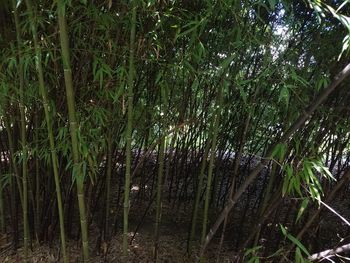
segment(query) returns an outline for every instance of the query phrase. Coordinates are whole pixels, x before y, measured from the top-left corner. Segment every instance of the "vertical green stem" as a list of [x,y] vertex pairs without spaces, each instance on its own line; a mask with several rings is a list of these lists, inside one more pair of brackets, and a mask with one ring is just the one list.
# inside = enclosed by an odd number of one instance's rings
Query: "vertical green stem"
[[34,20],[34,9],[31,0],[26,0],[26,3],[30,19],[32,33],[36,57],[37,58],[36,62],[39,84],[39,89],[42,97],[43,105],[49,140],[51,155],[56,191],[59,216],[60,232],[62,251],[63,259],[65,263],[69,262],[68,255],[66,249],[66,242],[64,224],[64,218],[62,200],[58,167],[58,161],[52,127],[51,114],[51,110],[49,106],[48,93],[45,87],[44,76],[42,65],[42,54],[38,39],[37,31],[36,26]]
[[12,135],[10,122],[9,122],[7,114],[5,114],[4,117],[5,128],[7,133],[9,150],[10,164],[10,170],[11,178],[10,182],[11,192],[11,201],[12,219],[14,235],[13,236],[14,248],[17,249],[19,241],[18,228],[18,222],[17,217],[18,219],[17,208],[17,195],[16,191],[15,182],[16,180],[17,187],[19,194],[21,206],[23,207],[23,195],[20,181],[18,175],[18,171],[17,166],[14,155],[15,150],[14,149],[13,137]]
[[[35,156],[35,183],[36,181],[35,190],[35,198],[36,204],[35,204],[37,216],[36,215],[37,220],[35,223],[36,233],[38,233],[40,228],[39,220],[40,216],[40,180],[39,161],[39,157],[37,156]],[[39,122],[38,118],[38,114],[36,114],[35,117],[35,132],[34,130],[35,135],[35,139],[36,147],[39,147],[39,135],[38,122]]]
[[[199,177],[195,200],[192,217],[190,234],[187,246],[188,253],[191,249],[191,244],[194,239],[196,231],[198,212],[198,211],[200,200],[201,193],[203,185],[204,174],[207,163],[207,158],[209,153],[210,147],[210,141],[209,138],[206,142],[203,157],[201,163],[200,172],[198,177]],[[209,132],[210,135],[212,132],[213,125],[211,125]]]
[[220,117],[222,102],[222,86],[223,84],[221,83],[219,92],[218,93],[218,97],[216,105],[216,110],[214,119],[212,140],[211,145],[210,154],[210,158],[208,170],[208,178],[205,196],[204,212],[203,217],[203,222],[201,239],[201,243],[204,243],[207,232],[208,216],[209,206],[210,196],[212,177],[214,165],[214,161],[216,157],[216,147],[218,132]]
[[11,130],[11,125],[8,117],[5,113],[4,117],[4,121],[8,138],[8,142],[10,155],[11,165],[13,172],[13,177],[16,179],[14,179],[16,182],[19,194],[21,205],[23,209],[23,192],[22,185],[19,178],[19,173],[15,157],[15,150],[14,139]]
[[164,153],[166,145],[166,137],[161,135],[161,139],[159,147],[159,163],[158,172],[157,185],[156,206],[155,230],[155,243],[154,258],[156,263],[158,259],[159,236],[159,228],[161,220],[162,204],[161,206],[162,195],[163,183],[162,178],[163,180],[164,160]]
[[[251,115],[250,117],[250,113],[247,118],[242,133],[240,141],[239,146],[238,152],[237,152],[235,157],[234,168],[231,185],[229,192],[229,199],[230,201],[233,197],[235,187],[236,179],[238,176],[238,172],[241,161],[241,160],[243,153],[243,149],[246,139],[246,137],[250,123]],[[224,240],[225,236],[226,229],[228,221],[228,214],[227,214],[224,221],[218,250],[216,263],[220,261],[220,254]]]
[[106,205],[105,210],[106,208],[105,215],[105,221],[106,219],[104,233],[104,238],[106,241],[109,231],[109,224],[110,204],[110,192],[111,186],[110,188],[112,169],[112,130],[108,131],[107,146],[107,166],[106,185]]
[[136,33],[136,0],[132,0],[132,10],[131,29],[130,36],[129,59],[129,64],[128,87],[128,105],[127,118],[126,141],[126,166],[124,194],[124,205],[123,228],[123,255],[127,257],[128,251],[128,224],[129,202],[130,187],[131,167],[131,148],[132,138],[133,104],[133,91],[135,71],[134,66],[135,35]]
[[20,34],[20,30],[19,19],[16,7],[15,1],[12,0],[15,22],[17,42],[18,55],[18,59],[19,91],[20,99],[19,97],[20,120],[20,135],[22,147],[22,173],[23,195],[23,214],[24,236],[24,262],[28,262],[29,233],[28,210],[28,189],[27,166],[27,157],[26,134],[26,125],[24,103],[24,80],[23,61],[21,53],[21,46],[22,46]]
[[84,262],[88,262],[89,260],[88,231],[86,213],[84,194],[84,177],[81,171],[79,164],[79,152],[78,145],[79,147],[78,136],[78,125],[76,117],[74,92],[72,76],[72,72],[70,64],[69,46],[69,42],[67,28],[67,24],[65,14],[65,0],[57,0],[58,14],[58,18],[60,35],[60,39],[65,82],[68,110],[70,130],[74,167],[73,171],[75,171],[76,179],[77,190],[80,219],[82,237],[83,253]]

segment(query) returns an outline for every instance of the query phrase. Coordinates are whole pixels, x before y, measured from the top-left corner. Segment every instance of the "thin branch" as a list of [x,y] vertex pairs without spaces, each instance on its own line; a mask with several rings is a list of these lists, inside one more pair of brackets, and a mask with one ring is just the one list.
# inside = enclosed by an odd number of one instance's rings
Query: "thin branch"
[[309,260],[312,261],[321,260],[319,259],[327,258],[332,256],[336,256],[336,254],[343,253],[349,251],[350,251],[350,243],[345,245],[344,245],[340,247],[332,249],[330,249],[317,253],[314,254],[308,257]]
[[323,205],[333,213],[339,217],[339,218],[349,226],[350,226],[350,222],[342,216],[331,207],[321,200],[319,200]]

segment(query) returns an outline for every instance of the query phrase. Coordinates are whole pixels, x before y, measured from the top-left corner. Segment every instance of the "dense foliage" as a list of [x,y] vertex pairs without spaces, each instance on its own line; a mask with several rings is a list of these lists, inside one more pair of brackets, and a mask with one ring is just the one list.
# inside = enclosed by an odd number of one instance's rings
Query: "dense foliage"
[[2,0],[0,4],[0,152],[0,220],[2,233],[10,233],[13,250],[24,245],[24,261],[30,258],[30,244],[50,242],[60,237],[63,260],[68,263],[67,240],[82,238],[83,259],[87,262],[94,247],[101,246],[89,243],[89,228],[93,223],[99,227],[99,243],[107,244],[113,235],[123,234],[123,254],[127,259],[131,212],[136,208],[154,215],[154,259],[159,259],[158,249],[162,234],[159,228],[162,223],[162,202],[176,211],[185,210],[188,216],[180,218],[189,226],[186,251],[197,254],[204,260],[207,247],[216,242],[218,261],[226,243],[242,260],[257,260],[272,255],[275,260],[304,260],[309,253],[335,246],[339,240],[328,237],[349,235],[349,225],[342,226],[338,217],[333,220],[338,227],[323,240],[324,233],[319,223],[330,215],[321,211],[326,204],[340,203],[349,191],[350,132],[348,76],[349,6],[345,1],[265,1],[210,0],[194,1],[159,0],[110,1],[14,1]]

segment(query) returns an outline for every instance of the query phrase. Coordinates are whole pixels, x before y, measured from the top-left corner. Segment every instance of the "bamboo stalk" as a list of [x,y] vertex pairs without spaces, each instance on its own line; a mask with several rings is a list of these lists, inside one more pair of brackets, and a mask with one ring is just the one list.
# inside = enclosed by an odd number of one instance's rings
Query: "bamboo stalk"
[[8,117],[5,113],[4,117],[4,121],[8,138],[9,152],[12,170],[13,170],[13,175],[14,179],[10,181],[12,181],[15,180],[16,182],[19,194],[21,206],[23,207],[23,191],[19,177],[19,173],[15,157],[15,150],[14,139],[12,135],[10,122]]
[[108,239],[109,227],[109,223],[110,205],[110,193],[111,185],[110,187],[111,182],[112,168],[112,157],[113,159],[112,152],[112,131],[108,131],[107,146],[107,165],[106,184],[106,193],[105,220],[104,236],[104,240]]
[[16,33],[18,54],[18,61],[19,93],[20,125],[20,134],[22,150],[22,173],[23,195],[23,204],[22,211],[23,209],[24,243],[24,262],[28,262],[28,254],[29,240],[30,238],[29,233],[28,210],[28,190],[27,157],[26,132],[26,125],[24,103],[24,82],[23,61],[21,53],[21,49],[22,43],[20,35],[20,28],[19,19],[16,7],[15,1],[12,0],[14,18],[15,20]]
[[133,115],[133,90],[135,73],[134,64],[135,41],[136,21],[136,0],[132,0],[132,7],[131,30],[130,35],[129,58],[129,64],[128,87],[128,103],[127,116],[126,139],[126,168],[125,177],[124,196],[123,229],[123,255],[126,257],[128,254],[128,224],[129,202],[130,188],[131,166],[131,149],[132,137]]
[[13,245],[14,249],[17,249],[19,241],[18,228],[17,199],[16,188],[15,183],[16,181],[18,191],[19,193],[21,206],[23,207],[23,197],[22,190],[18,175],[18,172],[14,155],[14,148],[12,134],[10,129],[11,129],[7,115],[5,113],[4,118],[5,128],[7,133],[9,150],[10,166],[10,171],[11,177],[10,181],[11,193],[11,201],[12,219],[14,235],[13,236]]
[[[234,166],[233,177],[232,175],[231,186],[229,192],[229,199],[230,201],[233,197],[234,191],[235,190],[236,180],[239,175],[238,171],[241,163],[241,161],[243,154],[243,148],[246,141],[247,134],[250,126],[252,112],[248,112],[248,115],[244,124],[244,126],[239,143],[239,146],[238,151],[235,156]],[[220,254],[224,240],[225,236],[226,229],[228,221],[228,213],[225,217],[222,229],[222,233],[220,238],[220,242],[217,255],[217,259],[216,262],[219,262]],[[253,101],[255,101],[258,93],[258,89],[255,90],[253,97]]]
[[64,215],[62,201],[60,182],[58,168],[58,161],[53,131],[52,126],[51,116],[52,114],[49,107],[48,93],[45,87],[44,76],[42,65],[42,54],[40,46],[38,40],[37,30],[34,21],[34,9],[31,0],[26,0],[26,3],[30,19],[31,29],[33,37],[35,52],[37,59],[36,63],[39,83],[39,89],[42,97],[43,105],[49,140],[54,177],[56,192],[58,209],[59,217],[60,231],[61,243],[63,259],[65,263],[69,262],[68,255],[66,249],[66,240],[64,222]]
[[86,212],[84,194],[84,177],[81,171],[79,160],[79,156],[78,125],[76,117],[75,104],[74,92],[72,76],[72,72],[70,64],[69,45],[66,17],[65,16],[65,1],[61,0],[57,0],[57,4],[58,20],[59,24],[62,59],[64,71],[64,75],[69,118],[70,132],[72,147],[72,152],[74,165],[73,172],[75,172],[76,177],[76,181],[78,201],[79,208],[81,229],[83,252],[83,256],[84,262],[89,262],[89,254],[88,231]]
[[[231,200],[233,196],[236,182],[236,178],[238,177],[238,170],[241,162],[241,158],[243,154],[243,148],[246,138],[246,136],[250,122],[250,116],[248,116],[247,120],[246,120],[239,145],[239,148],[236,156],[235,157],[234,168],[231,185],[229,192],[229,200]],[[220,239],[220,243],[219,245],[217,258],[216,262],[219,262],[220,253],[221,251],[225,236],[226,229],[228,221],[228,213],[225,217],[223,225],[222,232]]]
[[162,198],[163,181],[164,159],[164,153],[166,146],[166,138],[163,136],[161,136],[161,141],[159,147],[159,153],[158,172],[157,183],[156,204],[156,210],[155,227],[155,231],[154,235],[155,240],[154,257],[155,262],[159,261],[158,260],[159,235],[159,227],[161,222]]
[[220,85],[220,90],[218,91],[215,116],[214,115],[213,131],[211,144],[210,151],[210,157],[208,171],[207,188],[206,186],[205,200],[203,218],[202,230],[201,241],[202,245],[205,241],[205,238],[207,234],[208,215],[209,209],[210,194],[211,190],[212,177],[214,165],[214,161],[216,157],[216,148],[218,132],[221,112],[223,94],[222,88],[223,84]]
[[[203,157],[201,163],[200,172],[198,176],[198,183],[194,205],[191,222],[191,229],[187,247],[188,252],[190,252],[191,248],[191,244],[194,239],[196,231],[197,223],[198,212],[200,200],[200,198],[203,186],[204,174],[207,163],[207,160],[210,148],[211,142],[209,139],[206,142]],[[210,129],[209,134],[212,134],[212,130],[213,126],[212,124]]]
[[[35,203],[36,201],[35,205],[37,216],[36,214],[37,221],[35,222],[35,226],[36,232],[38,235],[40,227],[39,221],[40,215],[40,180],[39,161],[39,157],[37,156],[35,156]],[[35,117],[35,139],[36,147],[39,147],[39,142],[38,135],[39,137],[38,124],[38,114],[36,114]]]

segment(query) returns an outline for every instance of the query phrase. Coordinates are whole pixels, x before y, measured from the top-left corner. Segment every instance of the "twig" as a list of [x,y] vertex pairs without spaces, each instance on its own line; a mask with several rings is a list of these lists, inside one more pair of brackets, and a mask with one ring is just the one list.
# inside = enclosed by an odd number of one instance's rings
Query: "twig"
[[344,253],[342,252],[350,251],[350,243],[345,245],[344,245],[340,247],[332,249],[330,249],[317,253],[314,254],[308,257],[308,258],[310,261],[314,261],[322,259],[327,257],[334,256],[339,253]]
[[349,226],[350,226],[350,222],[337,212],[331,207],[325,203],[321,200],[319,200],[323,205],[333,213],[339,217],[339,218]]

